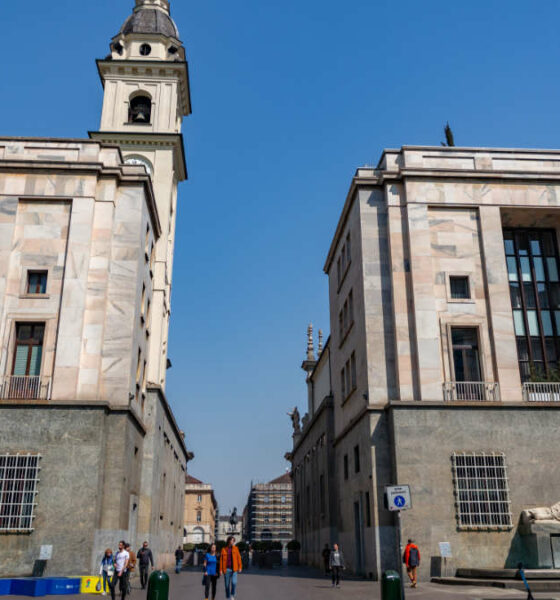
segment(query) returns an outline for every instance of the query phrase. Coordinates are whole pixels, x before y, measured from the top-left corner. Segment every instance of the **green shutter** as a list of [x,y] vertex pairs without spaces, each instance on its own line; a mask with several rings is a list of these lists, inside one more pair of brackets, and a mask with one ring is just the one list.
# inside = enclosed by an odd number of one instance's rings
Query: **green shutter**
[[27,375],[27,368],[28,352],[30,347],[26,345],[18,345],[16,349],[15,361],[13,373],[16,376],[23,376]]
[[28,375],[33,376],[40,376],[41,365],[42,351],[42,346],[33,346],[31,352],[31,358]]

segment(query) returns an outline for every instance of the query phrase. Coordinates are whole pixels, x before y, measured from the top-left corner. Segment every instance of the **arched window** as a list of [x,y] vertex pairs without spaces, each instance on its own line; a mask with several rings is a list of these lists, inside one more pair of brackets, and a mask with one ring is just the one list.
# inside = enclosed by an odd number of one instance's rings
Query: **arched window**
[[151,111],[152,105],[151,98],[146,95],[138,95],[130,99],[129,110],[129,114],[128,123],[144,123],[149,124],[151,121]]

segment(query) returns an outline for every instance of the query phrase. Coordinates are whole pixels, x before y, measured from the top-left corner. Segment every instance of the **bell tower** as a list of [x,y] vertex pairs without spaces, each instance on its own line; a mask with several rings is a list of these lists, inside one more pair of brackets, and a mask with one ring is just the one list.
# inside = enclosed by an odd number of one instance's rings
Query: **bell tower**
[[178,29],[170,14],[169,0],[136,0],[136,6],[110,44],[110,53],[105,59],[96,61],[104,90],[100,130],[89,134],[92,139],[120,146],[125,162],[144,166],[152,180],[162,233],[156,243],[153,267],[153,293],[150,328],[150,347],[147,381],[166,387],[167,349],[178,183],[188,178],[181,130],[183,118],[191,113],[189,77],[185,49],[180,39]]

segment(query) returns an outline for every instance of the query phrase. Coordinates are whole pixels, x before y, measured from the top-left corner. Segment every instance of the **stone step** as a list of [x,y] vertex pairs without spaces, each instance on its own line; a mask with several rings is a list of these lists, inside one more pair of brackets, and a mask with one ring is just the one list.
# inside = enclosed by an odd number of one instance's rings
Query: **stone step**
[[[456,577],[474,579],[480,578],[491,579],[520,579],[519,573],[517,569],[500,569],[478,568],[457,568],[455,575]],[[524,574],[528,580],[537,579],[560,579],[560,569],[526,569]]]
[[[526,590],[522,581],[517,579],[507,579],[493,578],[493,579],[454,577],[433,577],[431,581],[438,584],[447,585],[465,586],[466,585],[480,587],[491,587],[504,589],[521,590]],[[531,580],[530,587],[532,592],[560,592],[560,580],[549,579],[547,580]]]

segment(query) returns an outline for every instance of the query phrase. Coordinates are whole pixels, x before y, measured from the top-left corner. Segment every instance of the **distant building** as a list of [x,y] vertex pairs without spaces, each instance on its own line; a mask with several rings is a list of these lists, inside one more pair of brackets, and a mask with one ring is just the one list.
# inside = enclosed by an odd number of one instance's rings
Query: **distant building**
[[212,486],[204,483],[188,474],[185,483],[184,540],[185,544],[189,544],[211,543],[215,541],[215,537],[217,510],[217,504]]
[[[296,534],[306,561],[318,563],[324,542],[339,542],[351,571],[375,578],[400,562],[396,533],[400,522],[402,540],[413,536],[423,551],[422,576],[427,577],[441,565],[440,542],[448,542],[452,549],[451,568],[516,568],[519,561],[532,568],[560,568],[560,518],[556,504],[560,499],[557,441],[560,424],[560,260],[558,242],[560,230],[560,152],[551,150],[426,147],[407,147],[385,151],[376,168],[359,168],[354,177],[324,267],[329,280],[330,340],[315,358],[312,339],[306,362],[309,405],[301,430],[295,417],[292,458],[296,505]],[[385,486],[409,484],[413,508],[402,512],[400,520],[384,506]],[[539,506],[544,526],[523,511]]]
[[287,544],[293,537],[293,487],[291,477],[288,473],[267,483],[252,485],[246,508],[246,539],[251,542],[260,541],[275,541]]

